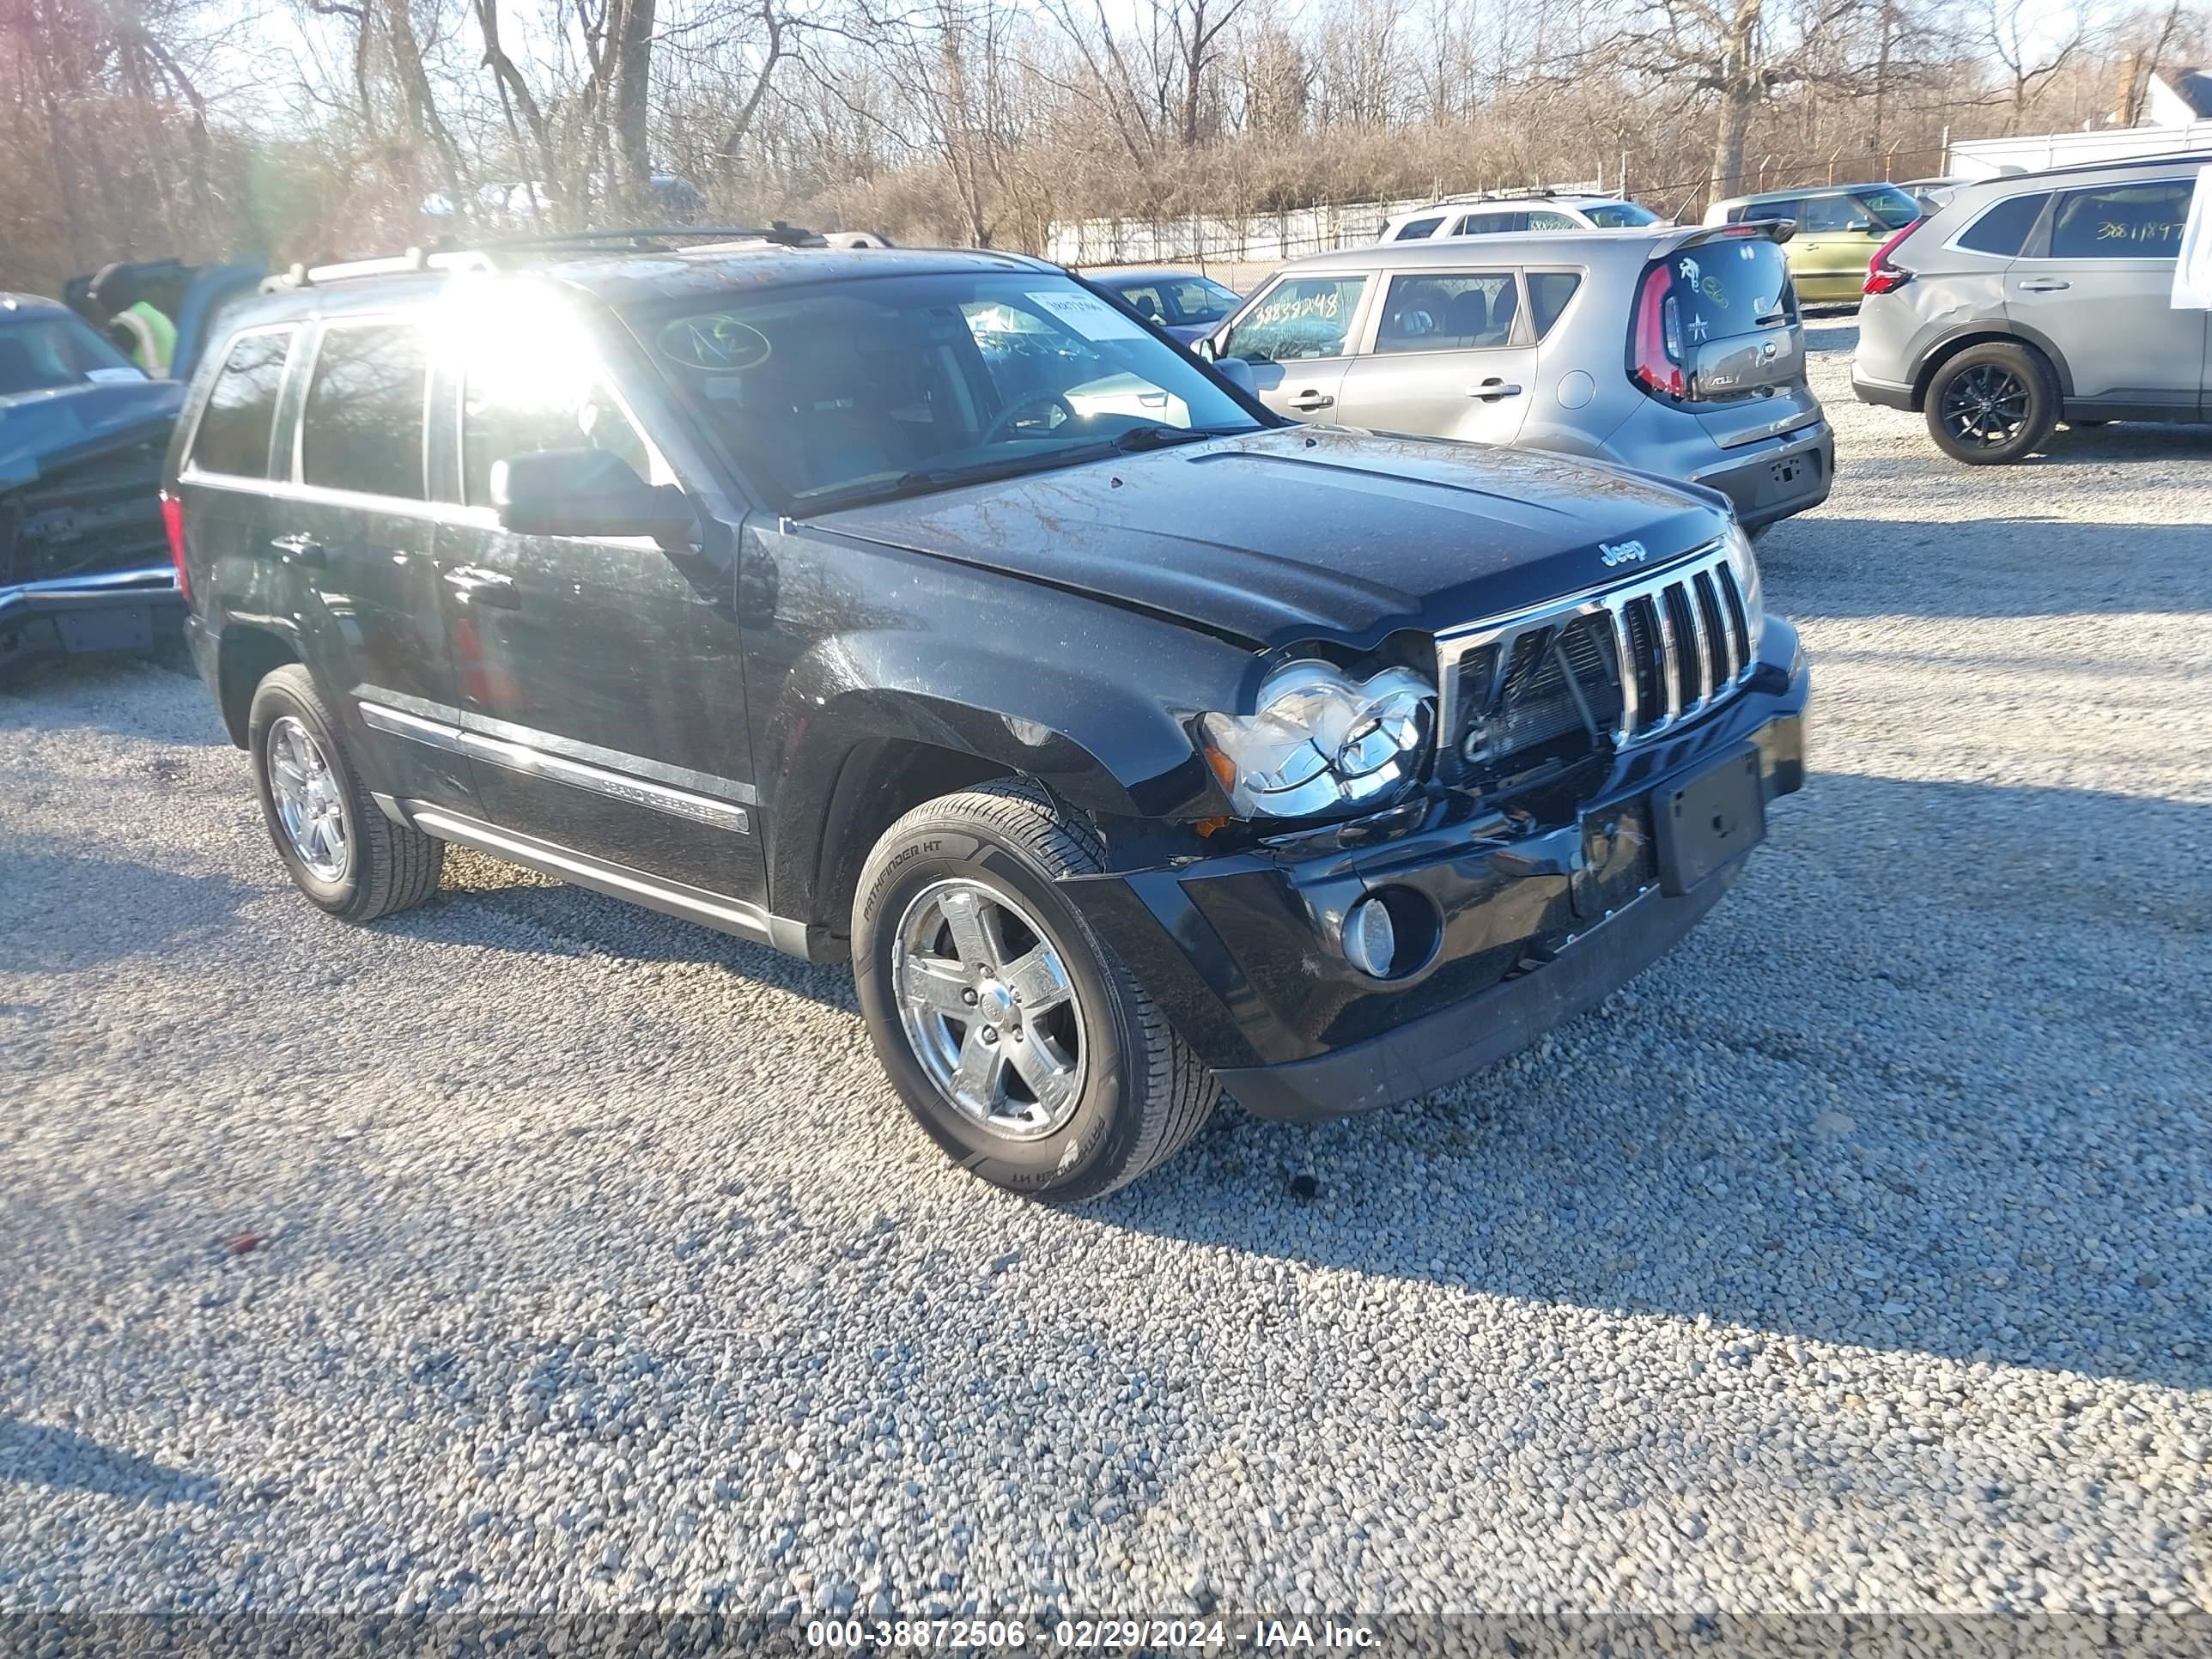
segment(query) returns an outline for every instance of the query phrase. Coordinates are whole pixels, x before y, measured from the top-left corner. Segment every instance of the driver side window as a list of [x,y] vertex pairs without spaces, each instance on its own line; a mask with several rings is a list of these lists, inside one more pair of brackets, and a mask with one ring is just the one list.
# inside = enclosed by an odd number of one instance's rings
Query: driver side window
[[1220,356],[1258,362],[1277,362],[1338,357],[1347,354],[1350,333],[1369,279],[1363,274],[1288,278],[1269,291],[1236,325],[1222,345]]
[[617,453],[647,482],[668,482],[671,477],[595,371],[560,355],[489,349],[472,353],[465,370],[460,422],[465,504],[477,507],[491,505],[489,475],[495,462],[539,451],[590,448]]

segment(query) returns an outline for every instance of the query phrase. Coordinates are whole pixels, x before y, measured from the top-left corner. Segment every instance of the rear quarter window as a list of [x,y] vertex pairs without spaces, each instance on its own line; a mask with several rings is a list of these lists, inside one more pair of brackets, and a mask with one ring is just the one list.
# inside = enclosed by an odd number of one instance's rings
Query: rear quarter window
[[259,331],[234,339],[213,383],[194,435],[186,465],[201,471],[260,480],[268,475],[276,407],[296,327]]
[[1419,218],[1408,222],[1397,232],[1395,240],[1415,240],[1431,238],[1443,222],[1443,216]]
[[1676,302],[1685,343],[1694,347],[1709,340],[1751,333],[1795,313],[1795,300],[1783,247],[1762,237],[1752,236],[1705,243],[1671,256],[1672,295]]
[[1530,309],[1536,337],[1540,341],[1551,331],[1580,288],[1583,279],[1580,273],[1567,271],[1531,271],[1527,276]]
[[2010,198],[1991,205],[1957,238],[1957,246],[1961,249],[2003,257],[2017,256],[2050,198],[2047,191]]

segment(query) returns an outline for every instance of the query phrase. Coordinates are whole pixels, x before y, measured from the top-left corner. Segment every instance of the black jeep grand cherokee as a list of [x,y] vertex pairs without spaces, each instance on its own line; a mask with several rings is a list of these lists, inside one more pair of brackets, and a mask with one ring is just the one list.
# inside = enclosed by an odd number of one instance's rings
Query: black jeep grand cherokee
[[1791,627],[1763,613],[1754,557],[1718,495],[1536,454],[1279,422],[1231,381],[1059,269],[1000,253],[804,249],[750,245],[535,248],[327,268],[273,284],[200,373],[168,468],[183,522],[195,653],[254,774],[272,839],[302,892],[332,915],[364,921],[429,898],[451,841],[817,960],[853,957],[870,1038],[912,1114],[963,1165],[1019,1192],[1077,1200],[1130,1182],[1190,1139],[1224,1086],[1256,1114],[1291,1119],[1364,1110],[1415,1096],[1516,1049],[1624,982],[1688,930],[1736,878],[1771,797],[1799,788],[1808,675]]

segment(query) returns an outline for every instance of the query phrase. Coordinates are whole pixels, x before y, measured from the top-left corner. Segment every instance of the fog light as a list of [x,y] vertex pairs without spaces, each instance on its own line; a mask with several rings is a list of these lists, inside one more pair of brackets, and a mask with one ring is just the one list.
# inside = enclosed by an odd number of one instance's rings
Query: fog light
[[1380,979],[1389,977],[1396,949],[1396,930],[1387,905],[1379,898],[1368,896],[1352,907],[1345,918],[1342,933],[1344,953],[1350,963],[1365,975]]

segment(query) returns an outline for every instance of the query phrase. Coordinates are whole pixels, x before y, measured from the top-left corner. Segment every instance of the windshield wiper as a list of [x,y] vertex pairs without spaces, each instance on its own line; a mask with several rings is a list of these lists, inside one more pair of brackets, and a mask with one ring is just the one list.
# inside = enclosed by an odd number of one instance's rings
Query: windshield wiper
[[954,467],[934,467],[913,470],[893,477],[831,488],[793,505],[803,509],[799,516],[830,512],[866,502],[928,493],[971,483],[988,482],[1044,469],[1064,459],[1067,452],[1064,448],[1044,455],[1028,456]]
[[1161,424],[1152,424],[1130,428],[1109,441],[1115,452],[1127,453],[1220,437],[1237,435],[1249,428],[1179,428]]

